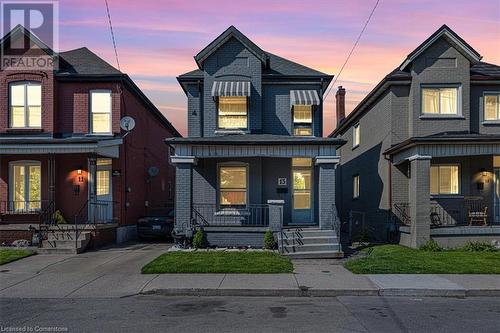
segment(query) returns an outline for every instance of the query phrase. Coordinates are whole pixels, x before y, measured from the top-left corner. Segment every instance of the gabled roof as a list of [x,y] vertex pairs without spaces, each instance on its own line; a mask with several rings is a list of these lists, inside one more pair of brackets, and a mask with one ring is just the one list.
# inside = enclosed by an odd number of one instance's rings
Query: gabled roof
[[64,61],[61,65],[60,69],[57,74],[60,75],[100,75],[104,76],[124,74],[91,51],[85,47],[76,49],[59,53],[60,59]]
[[33,43],[43,50],[49,55],[54,55],[54,51],[45,43],[40,39],[33,33],[19,24],[15,27],[4,36],[2,38],[0,41],[0,47],[3,47],[6,42],[10,40],[15,40],[21,37],[28,36]]
[[259,47],[249,39],[236,28],[232,25],[227,29],[213,41],[202,50],[194,57],[197,64],[200,69],[203,68],[202,64],[206,59],[224,44],[231,38],[236,38],[240,42],[251,52],[259,59],[265,64],[267,60],[265,52]]
[[461,53],[473,63],[479,62],[481,60],[482,56],[475,50],[464,40],[450,28],[445,24],[444,24],[428,38],[413,51],[408,55],[404,62],[400,65],[399,70],[405,70],[409,64],[413,62],[417,57],[440,38],[443,37],[449,42]]

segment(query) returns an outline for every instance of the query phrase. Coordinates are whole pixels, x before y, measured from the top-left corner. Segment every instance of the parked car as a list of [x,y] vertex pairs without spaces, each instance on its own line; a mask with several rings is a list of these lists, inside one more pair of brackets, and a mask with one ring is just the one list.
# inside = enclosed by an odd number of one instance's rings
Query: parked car
[[174,226],[175,212],[172,208],[167,214],[158,214],[160,215],[153,214],[146,216],[141,217],[138,219],[137,228],[138,236],[140,239],[151,238],[170,238]]

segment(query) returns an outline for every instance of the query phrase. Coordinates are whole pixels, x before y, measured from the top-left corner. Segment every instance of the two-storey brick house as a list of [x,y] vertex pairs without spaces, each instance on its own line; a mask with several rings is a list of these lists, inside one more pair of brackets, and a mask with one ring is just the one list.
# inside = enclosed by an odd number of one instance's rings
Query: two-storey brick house
[[384,78],[346,118],[343,104],[345,89],[339,89],[337,111],[338,125],[330,137],[342,138],[348,142],[340,149],[341,159],[338,176],[338,206],[344,221],[350,220],[352,230],[384,240],[399,227],[401,243],[415,247],[432,238],[445,246],[455,246],[471,240],[487,241],[500,238],[500,66],[482,62],[480,54],[445,24],[407,56],[402,64]]
[[[276,232],[283,228],[309,227],[312,235],[313,229],[323,230],[327,236],[332,233],[332,210],[335,199],[334,185],[335,179],[336,149],[343,140],[322,137],[323,119],[323,94],[332,79],[331,75],[325,74],[264,51],[235,28],[231,26],[195,56],[198,69],[179,76],[178,80],[187,96],[188,137],[165,140],[176,150],[172,160],[176,167],[176,224],[180,231],[203,225],[211,244],[231,246],[262,246],[264,231],[269,228]],[[291,252],[301,252],[308,250],[338,252],[337,239],[326,237],[324,246],[295,247],[285,248]]]
[[[10,242],[16,239],[31,239],[32,233],[41,224],[54,222],[54,213],[59,210],[69,226],[75,223],[92,227],[94,245],[114,241],[124,241],[134,235],[137,218],[146,214],[149,206],[163,204],[174,197],[174,168],[167,161],[169,150],[158,138],[180,136],[177,131],[148,99],[127,75],[117,70],[85,47],[57,54],[45,47],[58,64],[58,68],[43,70],[18,70],[4,66],[0,72],[0,225],[1,241]],[[19,25],[2,39],[2,47],[8,48],[9,43],[18,38],[28,38],[37,45],[44,45],[39,39]],[[135,121],[135,128],[127,134],[120,126],[120,119],[130,115]]]

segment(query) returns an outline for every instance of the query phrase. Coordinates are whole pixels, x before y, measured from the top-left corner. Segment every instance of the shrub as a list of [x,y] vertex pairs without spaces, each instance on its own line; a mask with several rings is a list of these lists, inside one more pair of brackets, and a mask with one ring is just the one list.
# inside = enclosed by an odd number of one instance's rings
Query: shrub
[[429,239],[425,244],[420,247],[420,250],[424,251],[433,252],[438,252],[443,250],[439,245],[437,242],[432,239]]
[[53,218],[56,224],[65,224],[67,223],[65,219],[60,210],[56,210],[54,213]]
[[497,251],[496,247],[491,244],[486,243],[482,242],[468,242],[462,247],[458,249],[460,250],[470,252],[492,252]]
[[264,248],[267,249],[274,249],[276,245],[276,241],[275,241],[273,233],[271,230],[267,230],[265,233],[264,238]]
[[205,248],[208,246],[208,242],[206,236],[206,234],[202,228],[199,228],[196,232],[193,239],[192,243],[193,247],[197,249],[201,248]]

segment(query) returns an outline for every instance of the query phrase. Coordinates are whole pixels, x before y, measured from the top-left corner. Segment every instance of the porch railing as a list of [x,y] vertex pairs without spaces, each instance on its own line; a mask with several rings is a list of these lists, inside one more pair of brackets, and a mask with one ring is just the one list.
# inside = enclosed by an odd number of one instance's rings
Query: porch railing
[[31,201],[17,200],[12,201],[0,201],[0,215],[31,214],[39,214],[43,211],[49,206],[51,202],[47,200],[37,200]]
[[395,218],[396,222],[406,226],[408,226],[411,224],[411,220],[409,208],[409,203],[395,203],[394,205],[393,214],[394,214],[393,218]]
[[92,224],[107,223],[112,221],[112,217],[113,213],[112,211],[113,207],[113,201],[104,201],[100,200],[94,201],[87,200],[81,207],[77,213],[74,217],[74,224]]
[[193,204],[192,213],[192,226],[230,226],[253,227],[265,227],[269,226],[269,206],[265,204],[252,204],[242,208],[223,208],[219,207],[215,204],[210,204],[203,203],[199,204]]

